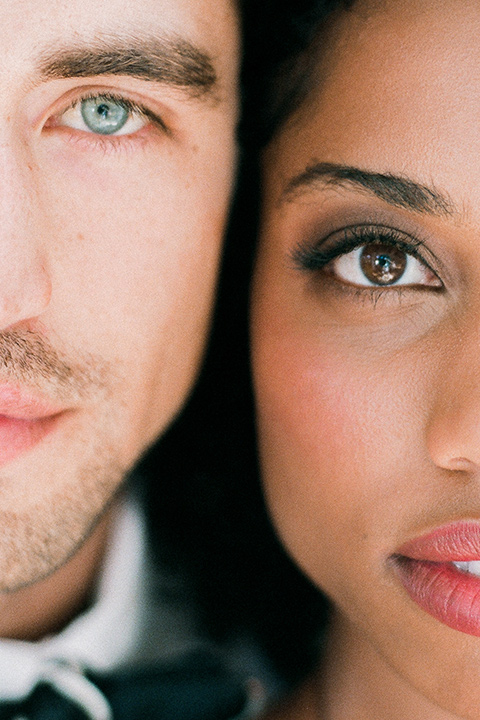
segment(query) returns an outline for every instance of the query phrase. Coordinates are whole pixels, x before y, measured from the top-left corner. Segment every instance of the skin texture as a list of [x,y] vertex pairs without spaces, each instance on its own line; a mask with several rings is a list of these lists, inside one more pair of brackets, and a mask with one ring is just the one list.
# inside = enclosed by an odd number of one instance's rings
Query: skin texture
[[[309,96],[272,141],[265,158],[264,217],[252,297],[253,365],[261,455],[267,500],[278,532],[295,561],[332,600],[334,608],[327,650],[320,666],[312,702],[312,685],[273,717],[371,720],[480,719],[480,639],[443,625],[412,602],[400,582],[391,558],[402,544],[441,525],[464,519],[480,521],[480,251],[480,97],[478,84],[480,12],[477,2],[387,2],[356,3],[351,11],[338,15],[324,34]],[[301,267],[298,248],[308,254],[313,246],[341,241],[345,227],[374,224],[420,240],[421,277],[414,286],[359,287],[332,261],[321,270]],[[316,173],[305,169],[320,162],[354,167],[368,173],[392,174],[430,188],[440,203],[424,204],[372,190],[372,182],[338,181],[338,167],[325,179],[325,165]]]
[[[61,412],[53,431],[31,449],[0,465],[0,635],[33,636],[70,613],[88,590],[105,541],[107,519],[101,522],[125,475],[175,416],[195,377],[208,325],[220,248],[230,198],[236,156],[235,127],[237,118],[238,22],[234,5],[228,0],[141,0],[126,5],[118,0],[39,3],[35,0],[0,5],[0,32],[4,58],[0,72],[0,173],[2,178],[0,238],[0,386],[18,388]],[[103,136],[92,132],[79,121],[78,103],[84,95],[100,92],[117,95],[145,108],[145,114],[132,113],[137,123],[127,134]],[[188,46],[189,59],[175,66],[179,50]],[[118,69],[128,47],[134,48],[126,62],[126,74]],[[25,627],[32,606],[36,608],[34,627]],[[110,58],[97,58],[107,48],[113,48]],[[73,562],[51,575],[80,550]],[[38,606],[54,617],[46,620]]]

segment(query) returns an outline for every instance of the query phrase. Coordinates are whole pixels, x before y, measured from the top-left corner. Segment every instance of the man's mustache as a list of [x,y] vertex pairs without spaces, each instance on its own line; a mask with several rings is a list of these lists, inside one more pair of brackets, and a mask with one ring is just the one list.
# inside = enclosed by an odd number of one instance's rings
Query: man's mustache
[[105,362],[85,355],[80,361],[76,358],[75,363],[69,362],[57,351],[46,337],[34,331],[7,330],[0,333],[0,381],[12,381],[21,385],[33,386],[49,394],[53,393],[58,398],[65,396],[70,399],[81,397],[88,391],[105,386]]

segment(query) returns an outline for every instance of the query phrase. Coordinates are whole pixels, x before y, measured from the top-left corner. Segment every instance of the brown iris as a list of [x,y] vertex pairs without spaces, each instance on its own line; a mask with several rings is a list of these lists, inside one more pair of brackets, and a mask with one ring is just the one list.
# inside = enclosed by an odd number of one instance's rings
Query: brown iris
[[390,245],[378,243],[373,243],[365,246],[361,254],[360,259],[361,268],[364,274],[369,281],[375,284],[382,285],[389,285],[394,283],[401,278],[406,268],[407,262],[407,256],[405,252]]

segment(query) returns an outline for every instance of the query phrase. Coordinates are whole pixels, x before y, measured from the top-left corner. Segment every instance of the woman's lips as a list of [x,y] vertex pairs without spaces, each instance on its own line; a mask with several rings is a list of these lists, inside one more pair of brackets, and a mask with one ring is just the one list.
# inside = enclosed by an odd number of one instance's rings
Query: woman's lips
[[47,399],[18,387],[7,384],[0,384],[0,466],[4,465],[37,444],[54,429],[59,419],[65,412],[65,408],[55,404]]
[[440,527],[429,533],[409,541],[400,547],[397,554],[415,559],[444,562],[476,560],[480,558],[480,521],[461,521]]
[[410,596],[423,610],[453,629],[476,636],[480,636],[480,578],[457,567],[454,562],[463,563],[480,560],[480,522],[463,521],[438,528],[430,533],[410,541],[401,546],[393,558],[398,575],[403,585]]

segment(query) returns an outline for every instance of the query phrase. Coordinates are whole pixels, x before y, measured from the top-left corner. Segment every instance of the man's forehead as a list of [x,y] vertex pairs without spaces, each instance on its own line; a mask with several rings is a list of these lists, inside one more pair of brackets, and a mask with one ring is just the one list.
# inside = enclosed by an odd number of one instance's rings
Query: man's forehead
[[238,25],[234,4],[229,0],[139,0],[127,4],[120,0],[104,0],[101,4],[90,0],[71,0],[67,3],[54,0],[48,4],[35,0],[21,0],[19,4],[0,4],[0,39],[4,52],[4,70],[15,63],[29,67],[40,76],[52,77],[81,77],[100,74],[119,74],[122,67],[128,74],[138,78],[163,82],[187,89],[193,96],[205,95],[212,90],[222,65],[224,55],[236,50]]
[[[158,31],[170,33],[184,33],[193,40],[210,35],[215,31],[217,24],[234,17],[237,6],[236,0],[137,0],[133,3],[126,3],[122,0],[102,0],[101,3],[95,0],[51,0],[47,3],[42,0],[19,0],[14,3],[0,3],[0,16],[3,26],[23,31],[22,35],[16,39],[21,43],[25,37],[41,37],[71,34],[85,40],[90,32],[94,33],[98,31],[126,32],[130,29],[148,31],[154,34]],[[30,24],[34,18],[37,22],[35,27]]]

